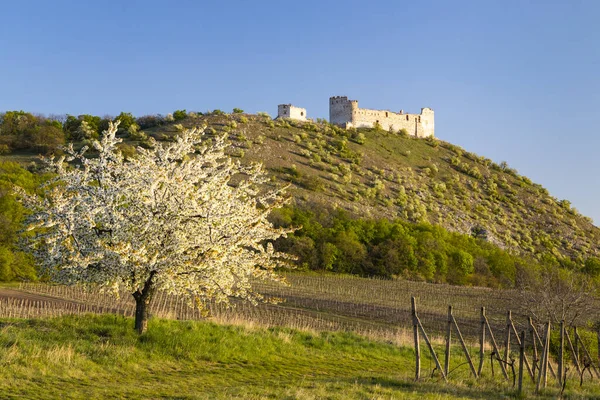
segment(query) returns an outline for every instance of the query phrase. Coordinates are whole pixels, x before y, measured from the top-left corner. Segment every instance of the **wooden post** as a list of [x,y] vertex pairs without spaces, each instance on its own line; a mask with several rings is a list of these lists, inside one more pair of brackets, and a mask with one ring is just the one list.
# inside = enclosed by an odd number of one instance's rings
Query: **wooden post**
[[413,323],[414,342],[415,348],[415,380],[419,381],[420,377],[420,373],[421,359],[419,339],[418,323],[416,311],[416,301],[414,297],[411,297],[411,303]]
[[507,313],[506,332],[505,341],[504,358],[503,358],[505,362],[509,362],[508,361],[510,350],[510,346],[511,324],[511,319],[512,321],[511,314],[512,316],[510,309]]
[[573,361],[575,365],[579,375],[581,375],[581,369],[578,357],[576,353],[572,342],[569,335],[568,330],[565,329],[565,336],[573,357]]
[[[493,348],[494,352],[495,353],[498,358],[500,354],[499,349],[495,340],[493,333],[486,316],[484,315],[485,326],[486,326],[488,331]],[[504,363],[500,362],[499,365],[500,363],[501,370],[505,379],[508,379],[508,375],[506,369],[506,367]]]
[[485,332],[486,328],[485,321],[485,307],[481,307],[481,319],[480,346],[480,356],[479,354],[480,359],[477,376],[481,376],[484,363],[484,356],[485,336]]
[[558,359],[558,382],[560,387],[562,388],[563,379],[564,375],[564,338],[565,340],[564,333],[564,320],[561,320],[560,325],[560,339]]
[[574,334],[575,346],[575,350],[577,357],[578,360],[580,360],[580,352],[578,340],[579,335],[578,335],[576,326],[573,326]]
[[[534,325],[533,327],[533,331],[539,343],[543,345],[543,342],[540,337]],[[549,363],[547,364],[552,375],[556,380],[557,378],[557,377],[553,367],[551,363]]]
[[476,379],[478,376],[477,371],[476,371],[473,363],[462,335],[460,331],[459,327],[453,315],[451,315],[452,321],[454,325],[460,342],[468,362],[472,373]]
[[537,345],[536,336],[534,332],[534,328],[532,320],[531,316],[530,318],[529,316],[528,321],[529,329],[532,341],[533,351],[533,365],[532,369],[534,381],[535,381],[536,371],[536,367],[538,370],[538,374],[539,372],[539,362],[538,358]]
[[451,342],[451,338],[452,318],[453,320],[452,311],[452,306],[448,306],[448,318],[447,325],[446,340],[445,357],[444,372],[447,377],[449,370],[450,354]]
[[525,351],[525,331],[522,331],[520,339],[519,348],[520,353],[519,360],[519,366],[518,389],[518,393],[520,394],[522,393],[523,385],[523,371],[524,367]]
[[[526,353],[524,353],[524,360],[525,366],[527,369],[529,375],[534,383],[535,383],[535,378]],[[517,343],[520,347],[523,341],[520,339],[520,335],[518,334],[516,329],[512,320],[511,321],[511,327],[512,331],[517,341]]]
[[[547,367],[546,359],[547,361],[547,353],[549,346],[547,346],[547,340],[544,340],[544,345],[542,350],[542,354],[539,366],[536,387],[536,393],[540,393],[539,392],[541,386],[545,387],[544,381],[548,378],[546,373]],[[549,339],[549,329],[547,329],[547,334],[545,339]],[[547,328],[549,328],[549,324],[548,322]]]
[[581,343],[581,347],[583,350],[590,363],[592,369],[597,377],[600,378],[600,374],[597,369],[593,360],[584,343],[582,342],[580,337],[577,331],[575,329],[576,341],[580,343]]
[[440,372],[445,381],[447,381],[447,378],[437,356],[429,339],[417,315],[416,317],[418,326],[425,341],[436,364],[436,367]]
[[544,360],[542,368],[543,372],[543,387],[546,388],[547,386],[547,375],[549,363],[550,338],[551,328],[550,321],[548,321],[544,340]]

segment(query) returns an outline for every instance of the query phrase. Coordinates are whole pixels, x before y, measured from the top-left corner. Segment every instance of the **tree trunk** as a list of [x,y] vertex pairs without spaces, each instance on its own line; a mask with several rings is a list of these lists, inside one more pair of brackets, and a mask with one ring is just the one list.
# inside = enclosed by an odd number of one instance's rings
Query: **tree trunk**
[[139,289],[132,294],[136,302],[135,323],[135,329],[140,335],[146,332],[148,323],[149,313],[149,305],[154,293],[154,285],[152,281],[155,274],[153,271],[147,281],[146,281],[142,290]]

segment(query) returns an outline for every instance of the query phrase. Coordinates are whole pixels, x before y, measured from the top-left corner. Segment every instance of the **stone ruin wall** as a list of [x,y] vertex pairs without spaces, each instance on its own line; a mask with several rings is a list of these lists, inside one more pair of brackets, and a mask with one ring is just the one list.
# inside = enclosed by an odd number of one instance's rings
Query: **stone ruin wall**
[[306,115],[306,109],[294,106],[290,104],[279,104],[278,107],[278,113],[277,118],[288,118],[297,120],[306,121],[307,120]]
[[422,108],[420,114],[406,114],[402,112],[396,113],[390,111],[382,110],[362,109],[358,107],[358,101],[349,99],[343,95],[330,98],[330,122],[337,125],[347,128],[354,127],[358,128],[362,127],[373,128],[378,122],[382,129],[398,131],[405,128],[409,135],[422,138],[430,136],[434,136],[434,111],[429,108]]

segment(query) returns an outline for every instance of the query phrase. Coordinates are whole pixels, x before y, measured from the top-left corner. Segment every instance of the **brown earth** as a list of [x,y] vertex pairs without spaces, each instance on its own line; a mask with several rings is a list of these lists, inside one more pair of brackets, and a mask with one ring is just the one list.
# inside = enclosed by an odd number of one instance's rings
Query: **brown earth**
[[45,295],[36,294],[22,291],[21,290],[4,288],[0,288],[0,299],[10,298],[15,299],[21,299],[33,301],[41,301],[59,303],[66,303],[64,304],[73,303],[77,303],[77,302]]

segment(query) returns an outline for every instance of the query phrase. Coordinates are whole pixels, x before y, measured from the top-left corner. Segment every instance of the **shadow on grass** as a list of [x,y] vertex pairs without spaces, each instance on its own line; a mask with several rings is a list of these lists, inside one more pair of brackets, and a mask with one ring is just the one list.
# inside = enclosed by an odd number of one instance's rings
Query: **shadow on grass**
[[[519,395],[516,389],[504,387],[495,387],[485,384],[469,386],[465,386],[431,380],[418,382],[405,380],[380,377],[361,377],[354,379],[342,379],[351,384],[358,384],[365,387],[376,386],[392,390],[399,390],[399,395],[403,392],[409,392],[426,395],[429,394],[438,394],[461,398],[484,399],[504,399],[509,398],[522,399],[526,398],[549,399],[553,399],[557,398],[558,393],[551,390],[547,390],[537,395],[526,389],[523,394]],[[589,398],[584,394],[575,394],[573,398]],[[340,382],[340,378],[334,381]]]

